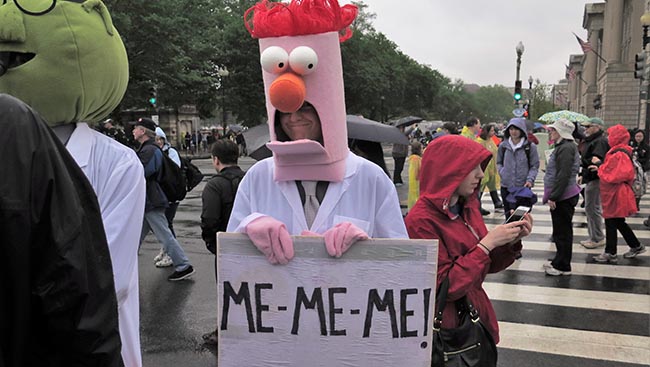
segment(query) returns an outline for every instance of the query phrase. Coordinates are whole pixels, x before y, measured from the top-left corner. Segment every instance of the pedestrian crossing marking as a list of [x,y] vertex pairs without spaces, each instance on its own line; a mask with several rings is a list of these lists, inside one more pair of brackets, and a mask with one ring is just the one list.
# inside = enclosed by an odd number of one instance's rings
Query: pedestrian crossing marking
[[499,347],[504,348],[555,354],[600,360],[615,361],[645,365],[650,365],[650,337],[579,330],[504,322],[499,322],[500,332],[500,340]]
[[650,295],[631,294],[601,291],[596,291],[556,288],[510,284],[497,283],[493,282],[484,282],[483,287],[491,300],[497,300],[515,302],[519,302],[591,309],[595,309],[650,314]]
[[[602,277],[608,277],[628,279],[645,280],[650,281],[650,268],[645,267],[621,265],[594,264],[590,264],[571,262],[572,274],[579,275],[584,275]],[[549,261],[526,259],[524,258],[517,261],[507,269],[514,270],[538,272],[543,273],[544,271],[543,265]]]

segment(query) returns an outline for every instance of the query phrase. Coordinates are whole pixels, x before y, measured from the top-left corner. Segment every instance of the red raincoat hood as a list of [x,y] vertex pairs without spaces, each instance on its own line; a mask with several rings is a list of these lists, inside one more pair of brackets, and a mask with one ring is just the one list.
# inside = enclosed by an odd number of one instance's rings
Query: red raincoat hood
[[629,152],[631,152],[631,148],[629,146],[630,137],[629,133],[625,127],[619,124],[611,127],[607,130],[608,136],[608,143],[612,149],[619,148],[622,146],[627,147]]
[[[424,198],[445,213],[447,206],[453,193],[468,174],[479,164],[484,170],[493,155],[480,144],[463,136],[455,135],[447,135],[436,139],[426,147],[421,163],[420,180],[420,198]],[[477,195],[471,195],[467,202],[478,201]]]

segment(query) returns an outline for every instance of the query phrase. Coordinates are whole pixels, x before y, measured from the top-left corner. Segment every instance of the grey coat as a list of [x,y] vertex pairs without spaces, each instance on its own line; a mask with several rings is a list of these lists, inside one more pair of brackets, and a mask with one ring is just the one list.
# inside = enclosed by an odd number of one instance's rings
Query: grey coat
[[[527,141],[520,147],[514,150],[508,139],[504,139],[499,146],[497,157],[497,169],[501,179],[501,186],[505,188],[518,187],[523,187],[526,182],[534,184],[539,168],[539,154],[538,156],[536,145]],[[525,150],[526,144],[530,144],[529,159]]]
[[580,165],[580,157],[577,146],[574,142],[563,139],[555,145],[554,151],[549,158],[544,179],[544,185],[545,193],[543,203],[548,200],[557,201],[564,200],[578,194],[581,191],[577,184],[577,176]]

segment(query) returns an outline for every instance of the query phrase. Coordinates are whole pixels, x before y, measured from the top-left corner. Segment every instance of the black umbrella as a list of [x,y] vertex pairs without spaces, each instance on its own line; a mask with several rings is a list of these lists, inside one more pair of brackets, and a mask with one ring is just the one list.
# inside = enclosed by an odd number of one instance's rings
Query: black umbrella
[[399,127],[406,127],[414,124],[424,120],[425,119],[415,116],[408,116],[398,119],[394,124],[394,126]]
[[[348,135],[349,139],[364,140],[376,142],[395,143],[409,145],[409,140],[400,130],[393,126],[387,125],[355,115],[346,115]],[[270,141],[268,125],[262,124],[249,129],[243,133],[246,140],[249,156],[257,160],[260,160],[272,156],[272,152],[266,147],[266,143]]]
[[347,115],[346,118],[347,122],[348,136],[349,139],[354,139],[371,141],[375,142],[394,143],[408,145],[410,140],[398,129],[396,127],[384,124],[355,115]]
[[257,160],[261,160],[268,157],[272,157],[272,152],[266,147],[266,143],[270,141],[269,129],[268,124],[262,124],[248,129],[242,133],[246,141],[247,149],[249,153],[249,156]]

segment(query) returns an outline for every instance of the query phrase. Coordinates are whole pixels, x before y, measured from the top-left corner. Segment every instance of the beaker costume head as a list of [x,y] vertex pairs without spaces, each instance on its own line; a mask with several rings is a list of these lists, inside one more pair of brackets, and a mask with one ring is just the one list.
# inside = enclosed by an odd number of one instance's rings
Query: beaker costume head
[[0,0],[0,93],[7,93],[20,99],[39,112],[50,125],[54,126],[74,122],[98,122],[107,116],[121,101],[128,83],[128,64],[126,50],[104,3],[100,0]]
[[[355,5],[340,6],[335,0],[293,0],[288,4],[263,0],[245,12],[245,23],[251,35],[259,40],[262,68],[271,141],[267,146],[272,151],[275,162],[275,180],[281,181],[294,180],[317,180],[338,182],[343,180],[345,173],[345,163],[348,153],[346,115],[340,43],[351,36],[350,26],[359,11]],[[304,139],[283,142],[279,117],[283,113],[296,113],[304,105],[311,105],[320,119],[322,137],[319,141]]]

